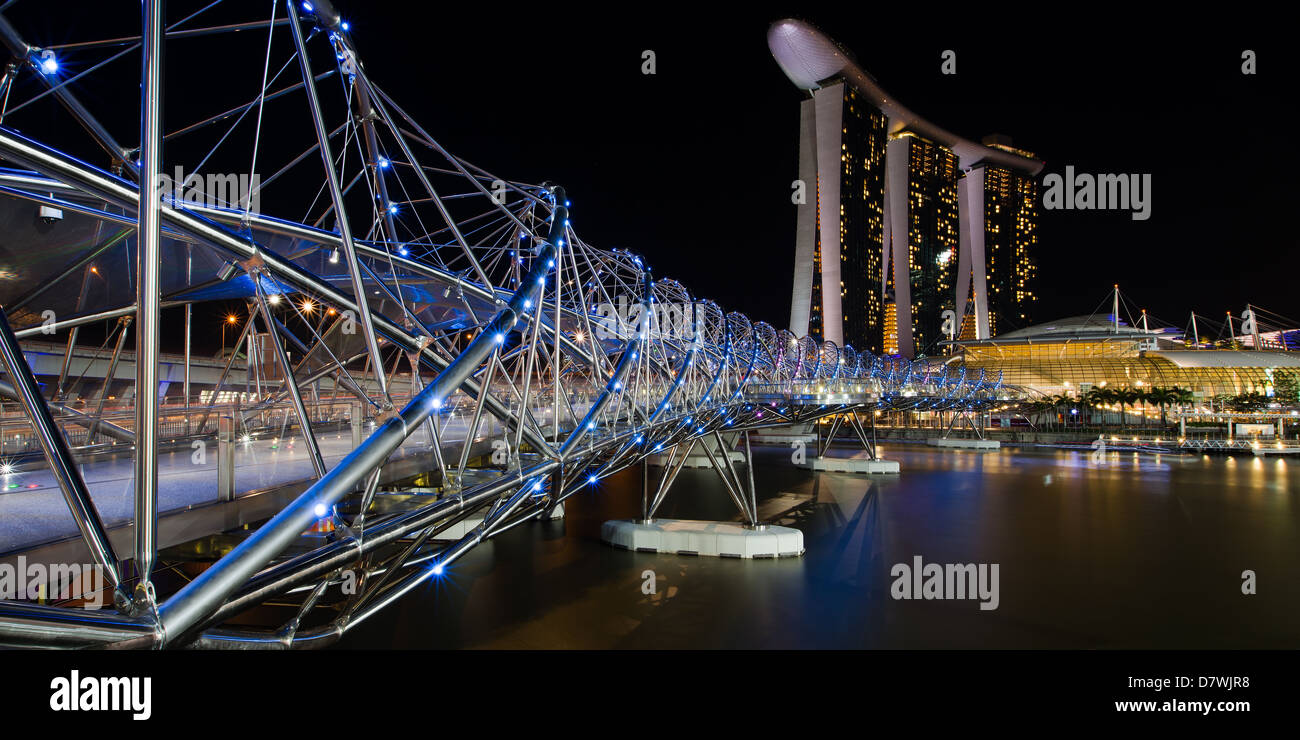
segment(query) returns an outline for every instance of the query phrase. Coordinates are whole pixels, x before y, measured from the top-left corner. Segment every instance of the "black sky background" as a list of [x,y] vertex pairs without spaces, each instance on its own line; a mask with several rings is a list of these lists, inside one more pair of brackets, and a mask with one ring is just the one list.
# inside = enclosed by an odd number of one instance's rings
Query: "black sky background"
[[[658,276],[676,277],[701,296],[781,328],[788,323],[795,217],[789,186],[797,174],[798,91],[774,63],[764,37],[771,22],[788,16],[808,20],[848,48],[889,93],[929,120],[969,139],[1000,132],[1048,162],[1045,171],[1152,173],[1154,196],[1150,221],[1132,221],[1127,212],[1045,211],[1041,219],[1037,321],[1088,313],[1104,302],[1113,283],[1154,316],[1182,327],[1190,310],[1215,318],[1251,303],[1299,319],[1293,286],[1300,267],[1294,225],[1297,200],[1294,39],[1284,18],[1254,13],[1143,15],[1131,6],[1013,6],[956,12],[936,4],[752,4],[724,7],[656,2],[631,4],[400,3],[389,0],[337,0],[370,76],[452,152],[507,179],[564,184],[571,196],[573,226],[593,246],[628,248],[646,257]],[[4,13],[37,45],[139,32],[137,3],[115,14],[107,5],[62,3],[58,12],[35,0],[21,0]],[[212,114],[224,82],[221,50],[192,55],[173,43],[168,46],[168,128]],[[266,17],[270,2],[225,0],[244,20]],[[138,117],[138,96],[121,95],[117,111],[128,125]],[[1258,53],[1258,76],[1240,72],[1242,49]],[[53,134],[44,119],[15,121],[39,138]],[[957,52],[957,75],[940,74],[941,52]],[[642,53],[649,48],[657,55],[657,75],[641,74]],[[79,89],[102,106],[119,98],[104,89]],[[169,20],[206,3],[172,3]],[[164,325],[165,344],[178,343],[178,322]],[[230,45],[230,56],[261,48],[253,35],[246,46]],[[253,78],[229,98],[242,100]]]
[[[933,4],[746,5],[726,9],[657,3],[523,10],[487,3],[450,11],[443,5],[409,13],[408,22],[382,23],[381,2],[342,2],[371,72],[453,150],[492,170],[535,181],[550,179],[566,184],[574,202],[573,220],[588,243],[639,251],[660,273],[679,278],[701,295],[783,327],[788,319],[795,216],[789,185],[797,175],[798,90],[783,75],[767,50],[766,30],[777,18],[798,17],[812,22],[849,49],[886,90],[923,116],[969,139],[999,131],[1048,162],[1045,171],[1152,173],[1152,217],[1134,222],[1127,211],[1045,211],[1041,219],[1039,321],[1093,311],[1117,282],[1136,307],[1181,327],[1192,310],[1216,318],[1249,302],[1297,318],[1294,287],[1300,260],[1296,247],[1296,67],[1280,19],[1234,14],[1229,18],[1180,14],[1146,17],[1127,5],[1070,17],[1067,6],[1006,6],[959,15]],[[957,51],[958,74],[941,75],[939,62],[944,49]],[[1259,74],[1241,74],[1242,49],[1256,51]],[[657,75],[640,74],[642,50],[657,52]]]

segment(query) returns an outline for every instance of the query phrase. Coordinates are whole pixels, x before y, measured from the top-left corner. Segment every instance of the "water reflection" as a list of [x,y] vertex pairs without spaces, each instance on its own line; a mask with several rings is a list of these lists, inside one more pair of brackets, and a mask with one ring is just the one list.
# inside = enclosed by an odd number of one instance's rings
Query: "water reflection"
[[[1101,465],[1086,450],[1006,449],[997,452],[941,451],[897,443],[883,452],[902,464],[902,475],[888,477],[812,474],[794,468],[783,448],[757,448],[756,479],[762,499],[797,493],[810,500],[781,521],[803,530],[808,551],[803,558],[760,562],[613,551],[598,542],[602,520],[637,516],[640,470],[625,471],[569,503],[566,520],[523,526],[473,552],[444,577],[363,625],[346,639],[341,647],[603,648],[1139,648],[1300,647],[1293,615],[1300,602],[1298,515],[1293,503],[1297,468],[1281,460],[1111,453]],[[919,555],[928,563],[999,563],[1000,607],[986,612],[971,600],[893,600],[890,567]],[[734,519],[735,511],[712,471],[683,471],[660,513],[665,518]],[[1243,569],[1258,573],[1258,594],[1243,595],[1240,588]]]

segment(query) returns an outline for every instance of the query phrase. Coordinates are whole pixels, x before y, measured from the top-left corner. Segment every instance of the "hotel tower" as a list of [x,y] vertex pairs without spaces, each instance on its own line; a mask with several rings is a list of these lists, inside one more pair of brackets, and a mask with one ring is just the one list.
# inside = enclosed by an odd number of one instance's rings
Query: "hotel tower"
[[809,334],[862,350],[910,357],[940,353],[940,342],[952,338],[981,339],[1028,324],[1033,309],[1038,205],[1037,174],[1045,164],[998,135],[985,138],[981,144],[961,138],[917,116],[892,98],[834,42],[805,22],[784,19],[771,27],[767,39],[774,58],[793,83],[808,93],[800,108],[799,176],[809,196],[798,208],[790,330],[797,335]]

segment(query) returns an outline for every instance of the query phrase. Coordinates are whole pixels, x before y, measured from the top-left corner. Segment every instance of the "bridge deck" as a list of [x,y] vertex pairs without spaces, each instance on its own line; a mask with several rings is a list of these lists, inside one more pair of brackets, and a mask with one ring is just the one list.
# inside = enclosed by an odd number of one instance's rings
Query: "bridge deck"
[[[80,536],[56,481],[44,465],[31,470],[20,470],[0,478],[0,557],[53,541]],[[313,478],[313,472],[307,449],[301,438],[293,442],[261,438],[235,446],[235,496]],[[203,464],[196,464],[188,448],[165,454],[159,457],[159,515],[195,506],[215,503],[218,499],[216,441],[210,441]],[[93,501],[106,525],[111,528],[129,524],[133,513],[133,462],[129,454],[118,457],[87,461],[80,466]],[[318,437],[323,459],[330,470],[353,449],[351,432],[347,430]],[[427,435],[422,431],[412,435],[399,450],[399,456],[428,450]],[[485,423],[483,433],[490,435],[496,428]]]

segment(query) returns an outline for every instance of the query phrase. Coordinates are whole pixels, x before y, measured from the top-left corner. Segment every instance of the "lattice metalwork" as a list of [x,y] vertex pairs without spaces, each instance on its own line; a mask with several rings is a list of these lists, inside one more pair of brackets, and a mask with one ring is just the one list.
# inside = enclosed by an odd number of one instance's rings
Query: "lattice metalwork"
[[[5,103],[0,134],[0,206],[8,213],[57,210],[59,229],[12,226],[3,257],[23,279],[1,284],[4,397],[19,401],[23,416],[5,420],[34,439],[93,558],[107,571],[118,614],[17,602],[0,604],[0,641],[47,645],[286,647],[326,644],[449,567],[478,543],[540,516],[612,472],[717,433],[781,425],[868,408],[974,408],[1009,395],[997,380],[934,373],[923,364],[875,356],[753,322],[652,273],[639,255],[590,246],[577,234],[563,187],[502,179],[449,152],[369,76],[344,21],[327,1],[273,3],[267,17],[212,23],[217,2],[165,19],[161,0],[145,0],[142,36],[39,49],[0,15],[0,34],[15,59],[0,86]],[[160,503],[159,452],[209,440],[219,446],[293,443],[306,488],[192,580],[161,590],[158,531]],[[265,39],[265,51],[224,75],[194,83],[214,86],[210,116],[180,123],[166,118],[158,57],[160,45],[215,43],[236,32]],[[182,395],[161,395],[158,325],[166,319],[190,322],[194,305],[241,300],[248,311],[229,320],[237,351],[212,365],[216,377],[195,394],[187,339]],[[133,551],[116,549],[75,456],[94,445],[135,449]],[[142,55],[144,102],[137,128],[114,129],[70,85],[124,88],[120,62]],[[94,407],[62,402],[95,384],[76,374],[79,328],[120,320],[100,354],[112,357]],[[82,144],[55,146],[11,127],[27,112],[60,110],[88,133]],[[222,626],[266,599],[292,595],[302,607],[278,630],[259,632]],[[66,336],[66,356],[56,381],[40,388],[20,341]],[[380,505],[384,483],[410,459],[424,460],[428,490]],[[104,406],[130,331],[136,340],[134,398],[129,406]],[[168,189],[163,176],[181,165],[198,182],[248,182],[236,195]],[[307,552],[285,553],[305,532],[324,529],[334,535]],[[231,473],[216,500],[238,500]],[[326,600],[336,606],[323,623],[311,615]],[[545,147],[546,124],[524,123]],[[537,108],[543,120],[558,102]]]

